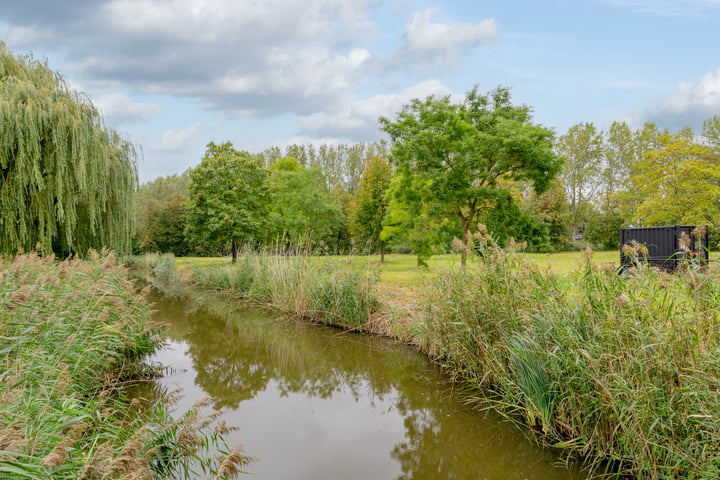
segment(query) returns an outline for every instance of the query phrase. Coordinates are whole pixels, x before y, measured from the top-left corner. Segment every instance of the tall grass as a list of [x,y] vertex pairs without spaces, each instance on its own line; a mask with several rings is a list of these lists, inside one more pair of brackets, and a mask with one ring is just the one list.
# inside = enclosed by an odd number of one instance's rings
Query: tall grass
[[[189,478],[196,468],[220,478],[231,478],[248,459],[224,445],[221,436],[227,429],[214,417],[202,417],[199,412],[201,404],[179,419],[172,419],[166,401],[147,406],[139,399],[128,399],[125,388],[150,374],[140,358],[158,347],[158,336],[150,323],[148,304],[127,279],[126,270],[116,265],[113,253],[92,253],[89,260],[70,259],[62,262],[29,254],[0,262],[0,352],[3,360],[0,369],[0,478],[67,479],[121,479]],[[223,458],[214,458],[215,447],[226,454]]]
[[329,324],[357,328],[365,324],[373,311],[378,307],[373,287],[377,281],[377,272],[354,264],[352,257],[340,261],[327,258],[320,258],[297,254],[289,255],[273,251],[259,252],[245,251],[234,265],[191,268],[187,273],[189,283],[200,287],[221,289],[250,300],[269,305],[283,312]]
[[477,262],[465,269],[451,269],[430,283],[425,305],[424,347],[468,383],[493,392],[493,402],[515,419],[534,427],[548,443],[584,458],[591,470],[601,474],[608,465],[616,476],[626,475],[642,479],[686,478],[695,479],[720,478],[720,287],[717,274],[688,267],[674,276],[643,266],[625,277],[594,265],[589,252],[586,265],[570,279],[539,272],[536,266],[481,239]]

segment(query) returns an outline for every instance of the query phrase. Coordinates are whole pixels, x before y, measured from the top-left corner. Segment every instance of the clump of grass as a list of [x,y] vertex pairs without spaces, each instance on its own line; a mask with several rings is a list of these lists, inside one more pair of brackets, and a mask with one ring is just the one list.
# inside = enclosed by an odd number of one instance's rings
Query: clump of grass
[[[3,367],[0,373],[0,478],[98,479],[102,478],[145,479],[173,477],[189,478],[192,469],[198,467],[216,474],[223,465],[209,452],[216,444],[221,452],[232,453],[221,440],[225,427],[199,415],[200,406],[177,420],[172,419],[163,401],[141,409],[141,402],[127,398],[125,387],[150,374],[140,359],[156,348],[159,340],[150,321],[147,301],[128,280],[126,271],[117,265],[114,254],[90,252],[89,260],[69,259],[62,262],[30,255],[0,261],[0,349],[3,357]],[[248,460],[235,456],[237,466]]]
[[279,250],[257,252],[246,249],[239,257],[236,264],[218,265],[192,268],[183,273],[189,283],[198,287],[222,290],[251,301],[270,306],[282,312],[328,324],[356,328],[365,324],[378,305],[374,291],[378,276],[375,271],[364,266],[355,265],[352,257],[342,260],[313,257],[296,252],[292,254]]
[[479,239],[477,261],[464,270],[454,269],[440,275],[429,287],[424,342],[429,351],[472,385],[493,392],[494,402],[511,417],[534,427],[548,443],[584,458],[589,468],[598,473],[611,464],[613,473],[643,479],[720,477],[720,420],[716,411],[720,401],[720,289],[717,272],[688,269],[671,275],[643,265],[624,277],[594,265],[589,251],[584,266],[569,279],[542,272],[512,253],[504,252],[486,239]]

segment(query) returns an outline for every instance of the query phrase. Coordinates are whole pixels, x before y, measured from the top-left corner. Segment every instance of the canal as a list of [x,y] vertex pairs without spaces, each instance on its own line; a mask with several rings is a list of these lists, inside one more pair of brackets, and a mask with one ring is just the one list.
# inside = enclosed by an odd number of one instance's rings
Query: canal
[[248,469],[257,480],[304,479],[444,480],[513,479],[573,480],[586,478],[581,471],[558,465],[559,458],[535,444],[497,414],[472,412],[437,367],[411,348],[383,339],[300,322],[267,311],[237,305],[228,300],[216,299],[199,306],[177,299],[157,298],[155,320],[166,324],[166,346],[150,359],[167,367],[156,388],[182,389],[183,399],[174,407],[181,413],[196,401],[209,396],[214,398],[213,407],[226,409],[225,422],[240,428],[228,436],[231,443],[243,442],[245,453],[258,458]]

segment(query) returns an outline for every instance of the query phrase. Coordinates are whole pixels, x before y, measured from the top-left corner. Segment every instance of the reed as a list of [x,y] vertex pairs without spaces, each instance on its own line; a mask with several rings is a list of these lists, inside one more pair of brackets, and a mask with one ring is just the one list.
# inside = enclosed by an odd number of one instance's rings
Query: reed
[[[125,269],[117,265],[114,254],[91,252],[89,260],[69,259],[59,263],[52,257],[40,258],[35,255],[21,255],[12,260],[0,259],[0,350],[3,360],[0,384],[0,478],[98,479],[103,478],[141,479],[166,478],[190,478],[193,469],[200,468],[215,476],[222,467],[222,460],[214,457],[215,445],[239,466],[248,461],[223,444],[222,436],[227,429],[213,417],[204,417],[199,414],[202,404],[176,420],[169,413],[170,397],[149,406],[128,397],[128,387],[153,374],[142,362],[142,357],[156,349],[159,341],[155,328],[149,321],[148,303],[128,279]],[[224,471],[234,471],[227,464]]]
[[297,252],[288,253],[275,250],[256,252],[246,249],[239,257],[237,263],[219,266],[192,268],[187,271],[187,281],[195,286],[222,290],[251,301],[270,306],[282,312],[328,324],[354,328],[362,328],[378,305],[374,291],[378,276],[376,271],[355,264],[352,256],[341,260],[313,257]]
[[465,269],[450,269],[429,284],[426,295],[423,344],[428,351],[476,391],[491,391],[494,404],[511,418],[534,428],[547,443],[583,459],[593,473],[647,479],[720,477],[720,423],[717,408],[720,403],[720,286],[717,272],[688,268],[672,276],[644,265],[625,276],[593,264],[591,252],[586,252],[586,264],[570,278],[539,271],[535,265],[498,248],[487,238],[478,238],[474,247],[479,253],[476,261]]

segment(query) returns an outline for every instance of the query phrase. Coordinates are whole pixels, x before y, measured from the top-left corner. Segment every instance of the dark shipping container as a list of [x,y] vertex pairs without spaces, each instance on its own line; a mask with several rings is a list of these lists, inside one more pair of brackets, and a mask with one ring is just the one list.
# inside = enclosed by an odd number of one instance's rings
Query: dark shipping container
[[[673,226],[624,228],[620,229],[620,246],[632,245],[634,241],[645,246],[647,250],[647,255],[640,254],[638,258],[624,254],[622,247],[620,257],[621,270],[631,266],[636,262],[645,263],[661,268],[667,271],[674,271],[683,261],[693,260],[703,265],[707,265],[708,257],[708,239],[707,228],[700,228],[696,230],[697,226],[684,226],[677,225]],[[681,245],[682,238],[685,246]],[[702,235],[698,233],[703,230]]]

